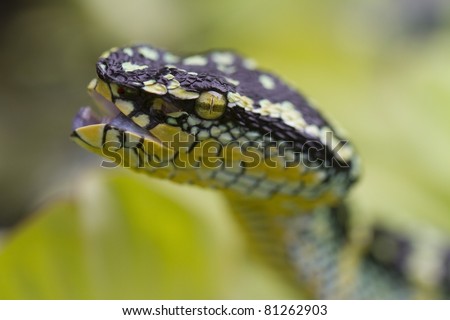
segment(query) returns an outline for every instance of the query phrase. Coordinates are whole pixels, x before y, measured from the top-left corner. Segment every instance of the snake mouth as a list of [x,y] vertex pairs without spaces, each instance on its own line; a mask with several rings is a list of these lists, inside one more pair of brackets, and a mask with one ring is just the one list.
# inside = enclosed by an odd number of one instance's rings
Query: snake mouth
[[123,112],[116,104],[112,102],[111,92],[106,83],[99,79],[93,79],[88,86],[88,92],[95,103],[96,110],[90,106],[82,107],[73,120],[72,129],[74,133],[85,127],[100,125],[106,125],[118,128],[119,130],[131,132],[147,138],[156,138],[148,131],[141,127],[133,121],[126,115]]
[[102,125],[107,125],[111,127],[115,127],[123,131],[131,132],[143,137],[154,139],[157,139],[150,132],[136,125],[133,121],[123,114],[118,110],[114,110],[114,113],[99,116],[91,107],[87,106],[88,107],[82,107],[74,118],[72,128],[74,134],[79,131],[85,128]]
[[112,123],[115,118],[120,117],[121,113],[119,109],[111,100],[111,94],[105,90],[105,85],[97,79],[93,79],[88,86],[88,92],[91,97],[94,101],[97,108],[96,112],[90,106],[82,107],[74,118],[72,128],[74,131],[82,127],[99,124],[108,124]]
[[107,139],[107,132],[112,128],[119,131],[121,135],[129,134],[154,143],[161,144],[160,140],[148,130],[135,123],[129,116],[125,115],[121,109],[111,101],[111,92],[107,84],[98,79],[93,79],[88,86],[88,91],[95,103],[96,108],[87,106],[80,109],[73,120],[71,137],[78,143],[91,148],[102,149]]
[[[163,122],[164,116],[154,117],[154,121],[150,123],[148,114],[142,112],[140,101],[135,102],[117,99],[112,94],[111,86],[98,79],[94,79],[87,88],[97,107],[95,111],[92,107],[84,107],[79,110],[73,121],[71,138],[79,145],[103,157],[110,159],[116,164],[126,167],[141,168],[147,167],[159,171],[161,175],[170,174],[170,169],[167,168],[168,164],[179,151],[186,146],[194,143],[193,138],[179,127]],[[180,112],[178,108],[169,103],[156,102],[156,98],[149,96],[141,96],[149,103],[144,106],[156,114],[173,115]]]
[[[167,101],[148,95],[141,95],[137,94],[130,96],[130,100],[126,100],[119,98],[113,93],[116,88],[100,79],[93,79],[88,86],[88,91],[96,105],[95,109],[88,106],[81,108],[73,120],[71,137],[78,144],[94,152],[104,156],[104,151],[111,143],[115,143],[119,148],[128,148],[137,143],[146,145],[148,153],[152,154],[160,152],[164,149],[172,149],[177,147],[177,140],[192,143],[192,137],[177,126],[170,125],[165,122],[166,116],[178,117],[186,113]],[[146,111],[142,109],[140,105],[145,105]],[[144,100],[132,100],[134,98]]]

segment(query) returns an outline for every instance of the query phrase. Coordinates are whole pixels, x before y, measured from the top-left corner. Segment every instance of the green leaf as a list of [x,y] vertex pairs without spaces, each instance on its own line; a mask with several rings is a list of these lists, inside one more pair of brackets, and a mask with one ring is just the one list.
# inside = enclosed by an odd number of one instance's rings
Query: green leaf
[[[131,174],[98,174],[90,172],[81,178],[74,191],[73,199],[54,203],[41,210],[12,233],[0,253],[0,299],[191,299],[246,298],[288,298],[294,296],[273,273],[246,255],[245,247],[238,230],[229,219],[228,213],[219,196],[211,191],[198,190]],[[178,203],[188,203],[185,208]]]

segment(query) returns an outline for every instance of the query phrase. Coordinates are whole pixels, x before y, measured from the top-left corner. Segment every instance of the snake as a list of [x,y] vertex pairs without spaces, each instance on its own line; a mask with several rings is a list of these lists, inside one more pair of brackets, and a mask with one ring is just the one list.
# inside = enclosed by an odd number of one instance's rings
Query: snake
[[307,297],[317,299],[445,299],[450,297],[450,246],[445,234],[428,237],[405,233],[386,223],[363,224],[356,210],[351,210],[346,197],[360,175],[360,159],[353,144],[349,141],[342,129],[333,124],[297,89],[272,73],[258,68],[255,61],[229,50],[217,50],[183,56],[149,45],[134,45],[126,47],[115,47],[103,53],[96,63],[96,77],[88,84],[88,91],[98,108],[82,107],[74,118],[71,138],[82,147],[103,157],[107,164],[119,165],[154,177],[216,190],[224,195],[231,207],[231,213],[239,224],[251,246],[290,283],[301,289]]

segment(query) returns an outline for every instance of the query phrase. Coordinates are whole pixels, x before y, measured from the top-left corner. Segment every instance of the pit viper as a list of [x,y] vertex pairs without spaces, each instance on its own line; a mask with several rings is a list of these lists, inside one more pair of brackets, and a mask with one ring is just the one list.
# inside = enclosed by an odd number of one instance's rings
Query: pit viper
[[407,236],[388,226],[380,225],[362,226],[345,202],[346,195],[359,176],[359,157],[341,130],[332,124],[301,94],[274,74],[258,69],[254,61],[230,51],[219,50],[183,57],[145,44],[110,49],[101,55],[96,65],[97,77],[89,83],[88,90],[98,106],[100,116],[89,107],[81,108],[73,122],[72,138],[81,146],[113,162],[154,177],[216,189],[229,201],[234,215],[252,244],[270,263],[312,298],[333,299],[389,299],[448,298],[450,291],[450,249],[446,237],[430,240]]

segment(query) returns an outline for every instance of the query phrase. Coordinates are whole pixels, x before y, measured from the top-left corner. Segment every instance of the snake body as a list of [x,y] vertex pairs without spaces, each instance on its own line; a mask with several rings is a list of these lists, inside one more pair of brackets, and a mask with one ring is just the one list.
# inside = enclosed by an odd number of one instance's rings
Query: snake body
[[446,241],[418,241],[385,227],[358,225],[353,213],[346,208],[345,197],[359,175],[359,161],[354,148],[341,132],[334,126],[299,93],[273,74],[257,69],[254,62],[229,51],[215,51],[183,57],[146,45],[113,48],[101,55],[97,63],[97,77],[87,87],[103,114],[100,118],[88,107],[82,108],[74,120],[72,137],[81,146],[125,167],[156,177],[220,190],[229,201],[235,215],[253,244],[263,256],[313,297],[319,298],[396,299],[448,297],[450,290],[450,251]]

